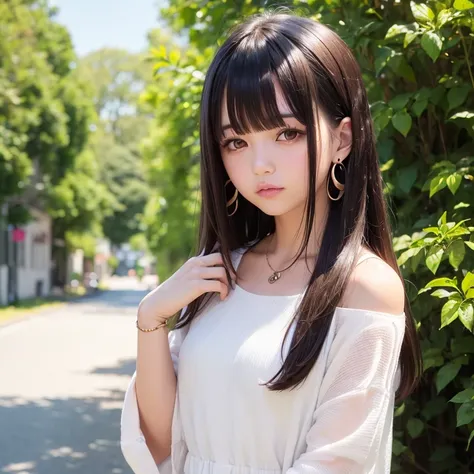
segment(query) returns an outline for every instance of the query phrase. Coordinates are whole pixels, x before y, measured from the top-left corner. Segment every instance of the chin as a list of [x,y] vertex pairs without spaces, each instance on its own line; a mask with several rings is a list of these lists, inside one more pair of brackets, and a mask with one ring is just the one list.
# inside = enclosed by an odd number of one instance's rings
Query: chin
[[273,202],[274,203],[269,203],[265,205],[259,205],[255,204],[263,213],[270,216],[277,217],[296,211],[297,209],[301,209],[301,205],[288,206],[288,204]]

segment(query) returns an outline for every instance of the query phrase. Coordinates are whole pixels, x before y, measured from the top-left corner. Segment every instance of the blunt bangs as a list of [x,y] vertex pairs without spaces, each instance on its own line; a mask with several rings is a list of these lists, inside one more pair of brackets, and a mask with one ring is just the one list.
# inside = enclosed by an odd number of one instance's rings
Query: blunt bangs
[[238,135],[284,127],[285,122],[278,106],[274,81],[278,82],[290,111],[300,123],[308,127],[314,123],[312,104],[317,102],[310,92],[316,90],[312,83],[310,67],[300,50],[282,33],[269,30],[264,30],[244,37],[225,58],[216,72],[213,95],[220,100],[210,100],[212,110],[209,115],[213,123],[209,124],[211,129],[215,132],[215,141],[220,142],[223,136],[221,111],[222,101],[226,100],[230,125]]

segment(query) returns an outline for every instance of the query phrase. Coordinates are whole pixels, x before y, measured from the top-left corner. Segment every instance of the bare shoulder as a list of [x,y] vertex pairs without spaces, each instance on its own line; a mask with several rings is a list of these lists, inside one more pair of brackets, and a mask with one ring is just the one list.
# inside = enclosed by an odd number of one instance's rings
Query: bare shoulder
[[351,276],[342,300],[342,306],[347,308],[362,309],[396,315],[400,315],[404,312],[405,294],[403,282],[395,270],[388,264],[380,258],[367,258],[356,266]]

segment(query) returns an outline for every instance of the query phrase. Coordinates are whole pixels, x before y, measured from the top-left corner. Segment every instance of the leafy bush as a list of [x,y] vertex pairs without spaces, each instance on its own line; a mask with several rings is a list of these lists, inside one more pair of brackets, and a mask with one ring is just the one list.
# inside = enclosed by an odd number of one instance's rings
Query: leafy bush
[[[474,202],[473,176],[474,152],[473,3],[469,0],[441,0],[426,4],[401,1],[295,0],[283,3],[330,26],[351,46],[359,61],[367,88],[377,137],[379,155],[388,198],[393,214],[396,236],[394,240],[422,343],[424,366],[423,383],[418,392],[396,408],[393,471],[407,473],[466,473],[472,471],[474,457],[468,448],[474,434],[474,228],[470,219]],[[157,107],[157,123],[145,147],[148,159],[149,175],[157,190],[149,204],[147,219],[152,250],[168,257],[160,271],[165,277],[189,255],[193,245],[198,177],[197,169],[199,96],[205,71],[215,47],[228,27],[246,15],[258,12],[266,7],[267,1],[225,2],[215,0],[191,3],[186,0],[172,0],[162,14],[176,32],[186,31],[190,40],[187,49],[156,47],[150,53],[156,64],[157,84],[149,88],[143,98]]]

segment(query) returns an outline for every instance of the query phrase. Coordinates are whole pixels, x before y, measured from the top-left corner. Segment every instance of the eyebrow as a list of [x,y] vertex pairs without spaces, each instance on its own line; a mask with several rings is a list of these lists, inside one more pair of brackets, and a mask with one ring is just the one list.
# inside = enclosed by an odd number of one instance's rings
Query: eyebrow
[[[286,114],[281,114],[281,117],[284,118],[295,118],[294,114],[288,113],[284,113]],[[224,133],[227,129],[231,129],[233,127],[229,124],[227,124],[222,127],[221,133],[224,134]]]

